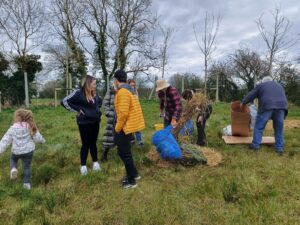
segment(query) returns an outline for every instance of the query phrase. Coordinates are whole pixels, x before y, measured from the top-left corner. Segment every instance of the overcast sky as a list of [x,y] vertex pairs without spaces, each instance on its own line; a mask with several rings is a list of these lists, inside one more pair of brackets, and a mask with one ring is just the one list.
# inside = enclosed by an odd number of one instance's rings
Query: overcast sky
[[[214,57],[220,59],[232,52],[240,46],[247,46],[254,50],[258,51],[262,56],[265,52],[266,48],[259,35],[257,27],[254,21],[262,15],[268,29],[272,25],[271,16],[270,12],[277,6],[281,7],[282,14],[288,18],[293,24],[292,34],[300,33],[300,0],[283,0],[279,1],[267,0],[210,0],[153,0],[153,10],[158,12],[159,20],[162,24],[173,27],[176,31],[170,47],[169,56],[168,75],[178,72],[193,72],[198,74],[203,72],[203,60],[195,39],[193,28],[193,23],[197,23],[201,29],[206,10],[207,12],[221,13],[222,19],[216,42],[217,49],[214,54]],[[300,55],[300,43],[289,50],[290,56]]]

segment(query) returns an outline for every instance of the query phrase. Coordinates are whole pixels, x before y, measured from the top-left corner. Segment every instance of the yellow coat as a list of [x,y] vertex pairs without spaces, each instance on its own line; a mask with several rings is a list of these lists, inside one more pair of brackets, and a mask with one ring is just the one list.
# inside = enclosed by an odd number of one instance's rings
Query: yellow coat
[[118,133],[122,131],[123,130],[126,135],[132,133],[143,130],[145,127],[145,123],[142,110],[138,99],[136,95],[132,94],[128,89],[122,88],[116,92],[114,106],[115,104],[115,108],[117,119],[115,130]]

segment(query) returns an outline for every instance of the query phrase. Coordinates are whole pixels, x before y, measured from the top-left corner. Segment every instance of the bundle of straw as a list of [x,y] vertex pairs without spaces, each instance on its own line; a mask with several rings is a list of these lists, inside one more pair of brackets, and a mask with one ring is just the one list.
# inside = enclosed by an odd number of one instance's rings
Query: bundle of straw
[[195,115],[204,113],[208,106],[208,101],[206,97],[201,93],[195,93],[193,97],[188,103],[186,107],[184,108],[181,116],[178,122],[178,124],[177,126],[173,131],[174,136],[177,138],[181,128],[183,128],[186,122],[192,118]]
[[215,166],[219,165],[222,161],[222,155],[218,152],[211,148],[205,147],[201,147],[201,150],[204,156],[207,160],[207,165],[210,166]]

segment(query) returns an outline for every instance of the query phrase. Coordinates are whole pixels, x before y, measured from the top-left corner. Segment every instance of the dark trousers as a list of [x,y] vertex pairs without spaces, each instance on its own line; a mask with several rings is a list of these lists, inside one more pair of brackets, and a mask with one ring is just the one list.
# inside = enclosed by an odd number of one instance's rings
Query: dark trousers
[[171,124],[171,120],[169,120],[165,118],[164,119],[164,128],[165,128]]
[[138,174],[138,172],[135,166],[132,155],[131,150],[131,144],[132,134],[130,134],[126,135],[122,130],[120,133],[116,133],[115,136],[115,142],[117,146],[118,154],[121,159],[123,162],[126,170],[127,178],[128,178],[129,182],[133,181]]
[[31,171],[31,164],[33,156],[33,151],[25,154],[23,154],[17,155],[12,153],[10,159],[11,170],[12,168],[16,168],[17,169],[18,160],[21,159],[23,164],[24,176],[24,183],[30,183]]
[[81,141],[82,141],[82,145],[80,153],[81,163],[82,166],[86,165],[86,163],[88,155],[89,149],[93,162],[94,162],[98,161],[97,154],[97,146],[96,144],[98,136],[99,130],[99,123],[93,123],[91,124],[80,124],[78,125],[80,133]]
[[200,122],[199,124],[198,119],[197,117],[197,122],[196,122],[198,134],[197,139],[197,145],[203,146],[207,143],[205,143],[206,135],[205,130],[206,118],[205,120],[204,118],[202,123]]

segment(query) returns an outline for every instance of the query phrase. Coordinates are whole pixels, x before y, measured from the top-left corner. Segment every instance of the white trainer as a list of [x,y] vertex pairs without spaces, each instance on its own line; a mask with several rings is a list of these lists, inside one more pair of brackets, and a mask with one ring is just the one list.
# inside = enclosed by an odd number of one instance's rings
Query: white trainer
[[31,184],[29,183],[25,183],[23,184],[23,188],[26,188],[24,189],[30,190],[31,188]]
[[98,162],[94,162],[93,165],[93,171],[100,171],[101,169],[100,164]]
[[80,170],[82,175],[84,176],[87,175],[87,171],[88,173],[87,168],[86,166],[81,166]]
[[16,180],[17,178],[18,170],[16,168],[12,168],[10,172],[10,179],[12,180]]

